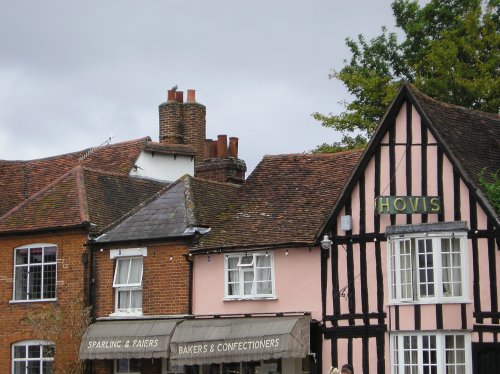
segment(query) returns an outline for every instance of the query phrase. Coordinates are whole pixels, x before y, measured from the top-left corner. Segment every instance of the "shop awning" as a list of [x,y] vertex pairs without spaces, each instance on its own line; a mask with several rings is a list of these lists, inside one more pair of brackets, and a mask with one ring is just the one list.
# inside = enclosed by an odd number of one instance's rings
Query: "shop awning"
[[169,345],[172,334],[175,328],[182,320],[178,319],[166,319],[164,320],[111,321],[99,321],[89,326],[84,334],[80,348],[79,355],[80,359],[109,359],[132,358],[164,358],[169,356]]
[[279,317],[219,318],[186,320],[177,326],[172,338],[170,360],[174,365],[187,365],[262,360],[276,358],[303,358],[310,352],[310,316],[285,316]]

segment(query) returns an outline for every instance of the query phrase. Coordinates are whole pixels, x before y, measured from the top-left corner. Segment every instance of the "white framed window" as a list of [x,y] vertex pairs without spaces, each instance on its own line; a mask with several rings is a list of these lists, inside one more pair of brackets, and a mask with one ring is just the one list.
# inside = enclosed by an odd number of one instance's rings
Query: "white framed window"
[[133,373],[134,374],[139,374],[141,373],[141,369],[140,360],[138,359],[118,359],[114,361],[114,374],[125,374],[125,373],[129,374]]
[[115,314],[142,314],[142,286],[143,264],[143,259],[142,255],[137,257],[117,258],[116,263],[113,285],[115,289]]
[[225,297],[228,299],[244,299],[267,298],[274,298],[275,294],[274,279],[274,254],[266,252],[251,253],[229,254],[225,256]]
[[388,248],[389,296],[391,303],[441,303],[463,301],[467,301],[468,279],[468,262],[467,239],[465,231],[458,233],[430,233],[408,234],[389,237]]
[[16,343],[12,345],[12,374],[50,374],[54,373],[53,366],[55,346],[52,342],[46,341],[29,340]]
[[13,301],[33,301],[56,300],[57,267],[57,246],[53,244],[39,243],[19,247],[14,249],[14,276]]
[[471,345],[470,334],[461,332],[431,333],[410,333],[399,333],[391,335],[391,374],[417,374],[424,373],[435,374],[442,373],[465,374],[471,372]]

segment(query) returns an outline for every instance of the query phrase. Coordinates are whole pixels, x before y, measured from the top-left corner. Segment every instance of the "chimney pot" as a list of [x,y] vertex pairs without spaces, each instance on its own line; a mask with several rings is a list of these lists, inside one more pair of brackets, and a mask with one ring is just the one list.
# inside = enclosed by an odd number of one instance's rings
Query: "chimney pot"
[[218,135],[217,148],[217,157],[220,158],[227,158],[228,154],[227,139],[227,135]]
[[175,100],[180,103],[183,103],[183,91],[175,91]]
[[238,158],[238,138],[236,137],[230,137],[229,139],[228,156],[231,157]]
[[212,139],[206,139],[205,142],[205,157],[207,158],[211,158],[215,157],[214,153],[215,151],[213,143],[214,143]]
[[175,99],[176,91],[174,90],[168,90],[167,102],[168,101],[174,101]]
[[195,90],[193,89],[188,89],[187,92],[187,102],[196,102],[195,97]]

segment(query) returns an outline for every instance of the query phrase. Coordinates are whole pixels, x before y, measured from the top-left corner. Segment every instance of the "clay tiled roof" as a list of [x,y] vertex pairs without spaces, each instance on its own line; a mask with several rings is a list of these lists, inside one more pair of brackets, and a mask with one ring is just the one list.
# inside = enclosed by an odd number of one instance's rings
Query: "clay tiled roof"
[[202,237],[195,250],[253,247],[296,245],[313,245],[321,225],[330,211],[362,153],[360,150],[330,154],[301,154],[265,156],[241,188],[238,199],[233,204],[232,209],[220,214],[210,233]]
[[480,112],[453,105],[442,103],[427,96],[417,90],[407,83],[408,88],[420,107],[429,124],[438,134],[443,144],[456,159],[455,160],[476,186],[480,187],[478,177],[484,167],[491,173],[485,173],[486,178],[500,168],[500,114]]
[[100,242],[116,242],[146,240],[173,238],[193,235],[196,228],[207,228],[213,225],[219,214],[227,209],[230,202],[234,200],[239,186],[235,185],[204,180],[186,175],[137,207],[126,216],[114,225],[115,226],[96,240]]
[[152,142],[148,136],[140,139],[88,149],[72,153],[41,159],[26,161],[0,161],[0,232],[5,232],[64,227],[78,225],[84,222],[91,222],[100,228],[109,224],[160,189],[163,185],[154,182],[129,178],[128,174],[142,151],[160,150],[168,147]]
[[0,232],[14,232],[61,228],[74,227],[83,225],[96,224],[94,231],[111,223],[156,192],[165,185],[156,182],[133,178],[116,173],[108,173],[78,166],[70,170],[5,214],[0,217]]
[[150,138],[142,138],[137,140],[114,144],[95,149],[88,149],[77,152],[40,159],[25,161],[10,161],[0,160],[0,216],[25,200],[77,166],[84,166],[96,169],[104,168],[109,171],[126,174],[130,171],[141,151],[149,142]]

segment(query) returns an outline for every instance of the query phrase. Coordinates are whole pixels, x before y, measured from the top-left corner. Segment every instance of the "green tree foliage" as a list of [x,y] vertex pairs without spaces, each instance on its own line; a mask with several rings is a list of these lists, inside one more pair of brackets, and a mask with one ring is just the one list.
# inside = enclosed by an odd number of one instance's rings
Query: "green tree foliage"
[[[482,111],[498,112],[500,105],[500,25],[499,20],[500,0],[432,0],[424,6],[420,6],[417,1],[396,0],[391,4],[397,27],[403,31],[404,40],[399,42],[396,34],[383,27],[382,34],[368,41],[360,34],[356,40],[347,37],[346,42],[351,54],[350,60],[344,60],[343,69],[331,71],[330,77],[341,80],[353,98],[350,102],[342,102],[346,110],[339,114],[329,114],[313,113],[314,118],[320,121],[323,126],[330,127],[342,133],[341,148],[352,148],[352,144],[359,145],[360,135],[367,142],[403,80],[411,82],[421,91],[438,100]],[[324,144],[317,147],[316,152],[328,151],[328,146]],[[337,149],[339,144],[334,144],[333,149]]]
[[486,169],[483,169],[479,175],[479,183],[486,196],[498,214],[500,214],[500,169],[498,169],[493,173],[488,173]]

